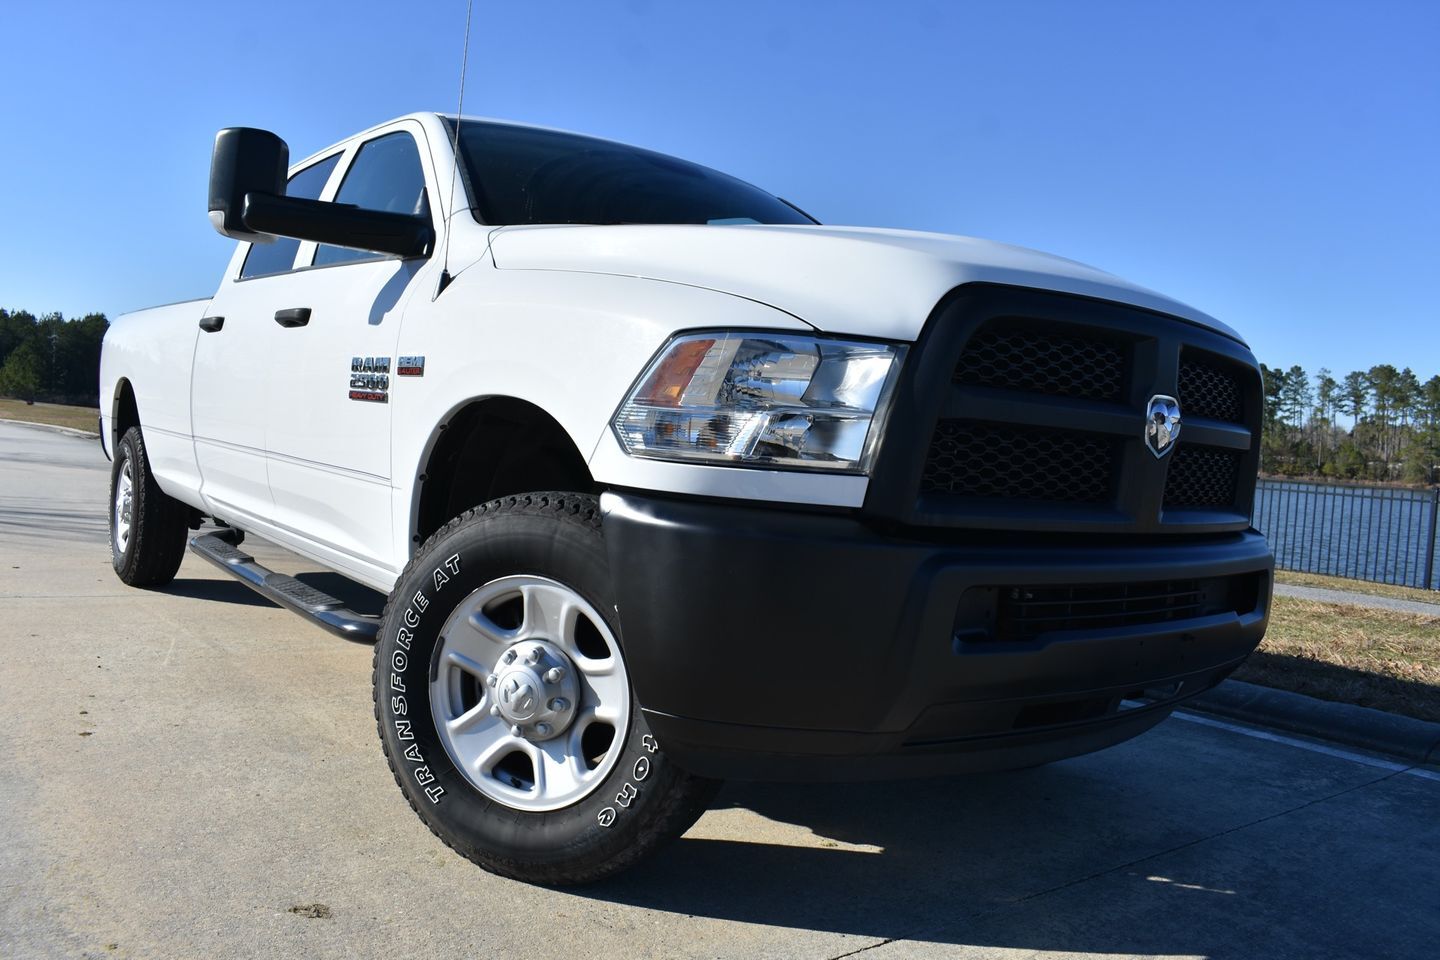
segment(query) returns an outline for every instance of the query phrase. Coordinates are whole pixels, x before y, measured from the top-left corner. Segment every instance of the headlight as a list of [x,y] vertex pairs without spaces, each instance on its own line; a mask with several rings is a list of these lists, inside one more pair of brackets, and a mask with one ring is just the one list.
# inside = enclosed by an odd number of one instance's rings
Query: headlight
[[672,460],[761,465],[855,473],[867,473],[878,438],[875,424],[882,421],[905,350],[902,346],[761,333],[717,332],[676,337],[654,360],[615,417],[613,426],[625,451],[633,456]]

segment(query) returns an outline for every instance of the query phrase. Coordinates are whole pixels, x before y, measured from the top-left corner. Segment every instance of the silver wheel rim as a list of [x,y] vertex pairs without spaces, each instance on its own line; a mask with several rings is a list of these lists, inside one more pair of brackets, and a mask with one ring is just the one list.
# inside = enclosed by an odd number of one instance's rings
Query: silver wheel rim
[[577,803],[596,789],[614,767],[624,746],[630,718],[630,687],[618,643],[602,617],[575,590],[542,576],[511,576],[492,581],[472,592],[447,619],[438,643],[430,690],[432,714],[439,737],[456,768],[484,795],[511,808],[535,812],[555,810]]
[[130,536],[133,512],[133,478],[131,462],[127,459],[123,465],[116,486],[114,500],[114,538],[117,552],[123,554],[127,549]]

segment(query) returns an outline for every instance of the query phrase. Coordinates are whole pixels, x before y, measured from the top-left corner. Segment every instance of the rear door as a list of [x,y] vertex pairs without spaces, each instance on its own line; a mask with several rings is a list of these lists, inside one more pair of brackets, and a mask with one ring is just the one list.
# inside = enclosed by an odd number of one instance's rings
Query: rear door
[[[440,269],[437,257],[405,258],[313,243],[301,245],[300,262],[310,261],[268,306],[275,311],[292,311],[288,325],[271,324],[267,359],[271,385],[266,397],[268,474],[277,524],[302,535],[338,566],[377,578],[395,556],[391,518],[391,391],[395,385],[400,321],[407,302],[419,291],[434,291]],[[432,214],[430,198],[436,192],[422,126],[407,120],[349,147],[333,201],[376,210],[432,216],[437,237],[443,226]]]
[[[191,422],[197,464],[201,475],[201,494],[210,512],[223,519],[243,526],[253,518],[268,520],[273,513],[266,462],[266,400],[270,386],[270,354],[275,326],[273,303],[287,301],[286,286],[294,282],[296,259],[302,244],[295,239],[277,238],[267,243],[242,244],[230,271],[208,307],[196,343],[191,384]],[[298,170],[288,181],[287,195],[320,200],[343,155],[339,150]]]

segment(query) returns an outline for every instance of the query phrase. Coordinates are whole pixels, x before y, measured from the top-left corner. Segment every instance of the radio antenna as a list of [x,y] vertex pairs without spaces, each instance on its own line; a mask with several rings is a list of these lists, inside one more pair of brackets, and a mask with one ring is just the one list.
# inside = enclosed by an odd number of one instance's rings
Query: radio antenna
[[445,246],[442,258],[442,270],[435,296],[439,295],[449,283],[452,278],[448,270],[448,257],[453,226],[452,222],[455,216],[454,203],[455,188],[458,177],[460,160],[458,152],[458,144],[463,113],[463,107],[473,0],[467,0],[465,26],[457,110],[453,131],[452,148],[452,174],[447,205],[448,217],[446,223]]

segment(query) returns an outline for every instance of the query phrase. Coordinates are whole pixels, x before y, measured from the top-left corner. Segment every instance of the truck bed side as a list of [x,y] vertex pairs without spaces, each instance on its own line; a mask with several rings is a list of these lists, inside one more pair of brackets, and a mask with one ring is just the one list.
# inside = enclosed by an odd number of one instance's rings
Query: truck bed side
[[144,433],[148,457],[154,474],[165,493],[198,507],[200,480],[195,459],[190,416],[191,373],[199,320],[206,315],[209,299],[200,299],[146,309],[118,317],[106,333],[103,345],[100,375],[102,430],[106,451],[112,455],[122,431],[127,390],[133,397]]

